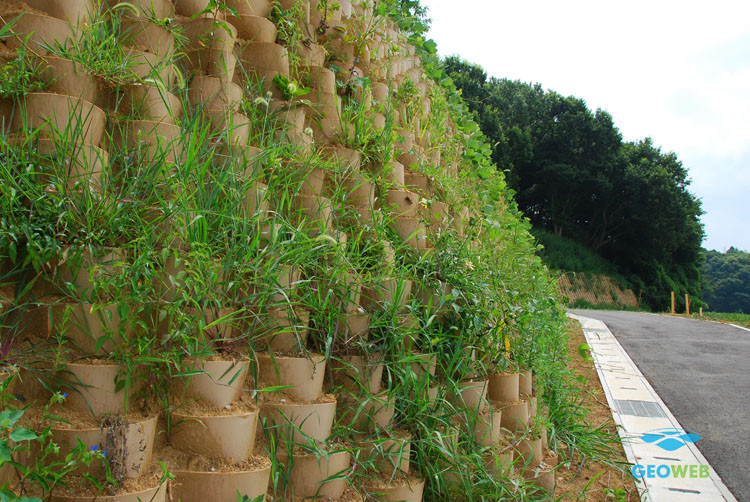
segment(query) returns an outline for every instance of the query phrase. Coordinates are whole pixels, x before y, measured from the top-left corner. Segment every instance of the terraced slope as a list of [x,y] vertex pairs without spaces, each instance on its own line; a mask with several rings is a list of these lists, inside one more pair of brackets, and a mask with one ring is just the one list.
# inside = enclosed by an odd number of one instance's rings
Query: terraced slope
[[[167,500],[198,501],[236,501],[239,495],[284,500],[314,497],[333,500],[475,500],[511,496],[517,479],[530,479],[530,490],[553,487],[555,454],[548,450],[544,413],[532,380],[532,367],[544,386],[550,369],[538,362],[561,317],[552,297],[553,287],[499,175],[488,161],[489,150],[449,83],[432,80],[439,72],[424,46],[414,47],[389,15],[398,13],[388,3],[292,1],[137,0],[110,6],[84,0],[7,2],[0,13],[14,34],[3,39],[1,255],[3,370],[9,408],[31,405],[16,424],[34,432],[13,451],[16,467],[1,465],[6,489],[58,500]],[[43,454],[49,440],[61,447],[59,453]],[[40,480],[39,470],[56,474]]]

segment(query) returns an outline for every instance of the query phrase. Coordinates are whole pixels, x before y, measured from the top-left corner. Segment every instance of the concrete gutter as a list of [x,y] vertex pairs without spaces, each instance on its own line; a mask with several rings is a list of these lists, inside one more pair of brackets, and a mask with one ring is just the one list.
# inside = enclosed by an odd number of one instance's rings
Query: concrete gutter
[[736,502],[735,498],[726,487],[718,475],[692,442],[674,451],[668,451],[642,440],[643,434],[660,429],[682,429],[679,423],[605,324],[601,321],[568,313],[569,317],[581,323],[596,369],[621,438],[628,461],[632,464],[681,467],[687,465],[708,466],[709,476],[704,478],[696,477],[644,477],[637,485],[643,500],[653,502]]

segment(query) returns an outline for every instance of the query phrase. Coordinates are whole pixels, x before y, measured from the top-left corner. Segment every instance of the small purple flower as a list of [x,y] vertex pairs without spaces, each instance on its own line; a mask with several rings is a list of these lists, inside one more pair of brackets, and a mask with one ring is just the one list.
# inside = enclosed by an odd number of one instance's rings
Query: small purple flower
[[90,448],[92,452],[96,452],[98,450],[98,446],[94,445],[95,446],[91,446],[91,448]]
[[64,397],[62,398],[67,398],[68,396],[67,392],[64,392],[62,396]]
[[105,457],[107,456],[107,450],[105,450],[102,452],[102,456]]

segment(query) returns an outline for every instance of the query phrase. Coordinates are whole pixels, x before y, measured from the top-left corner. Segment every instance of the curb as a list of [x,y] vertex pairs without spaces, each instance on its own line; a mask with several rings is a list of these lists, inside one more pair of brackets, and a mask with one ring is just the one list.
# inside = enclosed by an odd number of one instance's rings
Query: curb
[[[643,500],[653,502],[696,502],[711,501],[738,502],[726,487],[719,476],[694,444],[688,442],[687,447],[669,453],[639,439],[646,432],[661,428],[683,429],[677,420],[605,324],[601,321],[569,313],[566,315],[580,323],[594,359],[595,366],[620,436],[628,461],[632,464],[654,464],[679,465],[684,463],[705,465],[709,467],[709,478],[644,478],[636,484]],[[618,409],[632,403],[645,409],[648,404],[649,413],[636,414]],[[623,387],[623,381],[627,382],[628,387]]]

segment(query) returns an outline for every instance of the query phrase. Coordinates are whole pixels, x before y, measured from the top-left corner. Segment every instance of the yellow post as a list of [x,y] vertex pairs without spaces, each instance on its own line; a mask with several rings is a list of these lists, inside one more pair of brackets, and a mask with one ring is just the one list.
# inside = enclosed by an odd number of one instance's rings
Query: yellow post
[[673,290],[671,293],[671,314],[675,315],[675,293]]
[[689,316],[690,314],[690,301],[689,296],[686,292],[685,296],[686,310],[686,315]]

